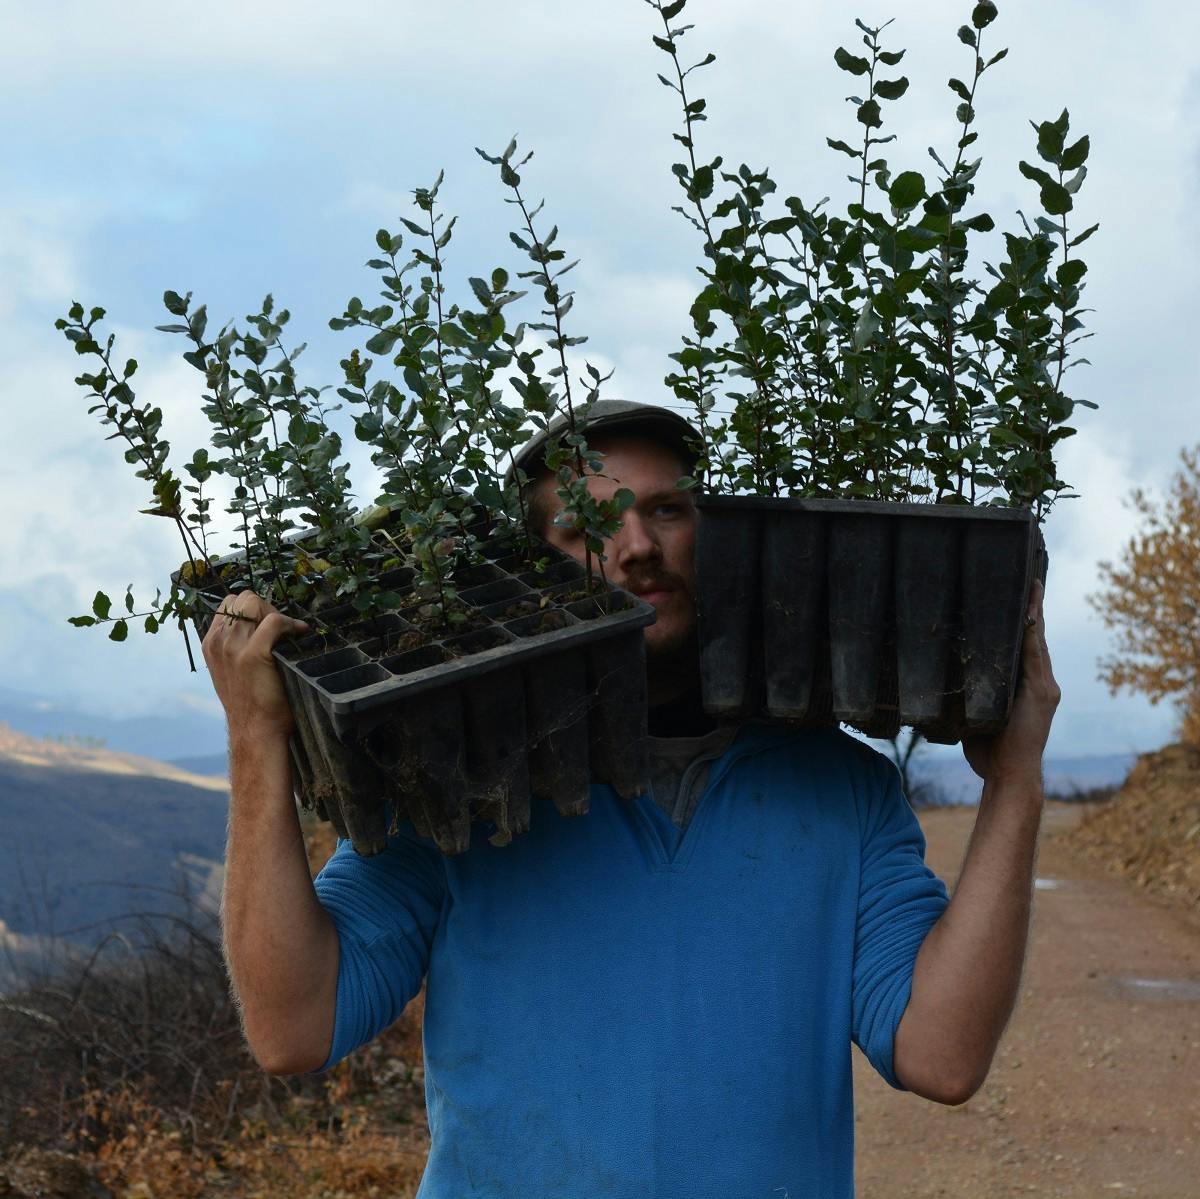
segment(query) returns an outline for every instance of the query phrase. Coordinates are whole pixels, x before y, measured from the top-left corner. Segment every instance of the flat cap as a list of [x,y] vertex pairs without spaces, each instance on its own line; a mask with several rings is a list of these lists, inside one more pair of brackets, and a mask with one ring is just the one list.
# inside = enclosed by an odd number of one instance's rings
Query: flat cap
[[[585,436],[603,431],[607,434],[625,431],[642,435],[668,446],[678,452],[689,471],[696,460],[696,453],[690,442],[700,439],[698,432],[686,419],[671,410],[653,405],[618,399],[600,399],[591,406],[583,430]],[[541,468],[549,441],[567,430],[568,420],[564,413],[551,420],[548,430],[541,431],[520,449],[506,475],[505,483],[510,482],[520,467],[531,479]]]

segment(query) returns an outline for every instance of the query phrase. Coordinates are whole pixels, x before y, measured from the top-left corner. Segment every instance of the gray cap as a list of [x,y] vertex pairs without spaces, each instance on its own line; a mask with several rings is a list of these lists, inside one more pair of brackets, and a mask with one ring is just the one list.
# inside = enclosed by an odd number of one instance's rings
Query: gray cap
[[[583,430],[585,435],[599,432],[612,433],[628,430],[645,436],[678,451],[689,471],[698,457],[690,442],[700,439],[697,430],[679,414],[662,407],[619,399],[600,399],[591,405]],[[551,421],[547,430],[541,431],[520,449],[506,475],[505,482],[511,482],[517,468],[523,469],[531,479],[540,469],[550,439],[565,432],[569,426],[566,414],[560,414]]]

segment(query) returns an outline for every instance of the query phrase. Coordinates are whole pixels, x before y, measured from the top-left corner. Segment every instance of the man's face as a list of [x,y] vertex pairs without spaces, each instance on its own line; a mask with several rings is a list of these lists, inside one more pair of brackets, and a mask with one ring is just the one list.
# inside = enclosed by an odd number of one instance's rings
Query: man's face
[[[605,545],[607,557],[604,567],[609,581],[640,596],[656,608],[657,622],[645,630],[647,654],[656,659],[688,647],[695,630],[694,548],[697,513],[690,492],[677,490],[675,485],[685,471],[678,454],[655,442],[632,436],[590,437],[589,445],[604,454],[603,476],[589,476],[588,489],[599,500],[609,499],[622,487],[632,490],[636,501],[625,511],[623,528]],[[586,559],[584,543],[578,531],[552,523],[562,507],[551,476],[545,475],[537,483],[545,510],[551,515],[542,533],[546,540],[582,562]]]

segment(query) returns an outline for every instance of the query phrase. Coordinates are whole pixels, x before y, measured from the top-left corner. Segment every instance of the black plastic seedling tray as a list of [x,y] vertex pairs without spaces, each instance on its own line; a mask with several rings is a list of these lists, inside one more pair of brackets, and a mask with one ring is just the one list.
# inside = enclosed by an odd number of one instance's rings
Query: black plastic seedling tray
[[717,715],[812,724],[846,723],[873,737],[890,737],[909,724],[935,742],[952,743],[972,734],[997,731],[1007,721],[1014,694],[1029,594],[1034,577],[1046,578],[1047,557],[1036,519],[1026,510],[909,503],[713,496],[696,498],[700,514],[696,559],[703,696],[706,710]]
[[320,613],[321,632],[278,644],[275,654],[297,726],[291,742],[294,779],[301,801],[324,817],[364,855],[382,851],[392,820],[406,816],[446,853],[462,852],[470,843],[472,820],[491,821],[498,844],[529,828],[531,795],[550,799],[564,816],[587,812],[590,781],[607,782],[623,798],[634,798],[647,786],[644,627],[654,621],[654,607],[615,587],[585,597],[585,569],[550,546],[539,546],[537,556],[551,560],[543,574],[527,572],[521,559],[500,559],[467,568],[453,579],[468,620],[464,631],[422,630],[410,570],[394,571],[381,581],[402,600],[399,609],[366,621],[348,605]]

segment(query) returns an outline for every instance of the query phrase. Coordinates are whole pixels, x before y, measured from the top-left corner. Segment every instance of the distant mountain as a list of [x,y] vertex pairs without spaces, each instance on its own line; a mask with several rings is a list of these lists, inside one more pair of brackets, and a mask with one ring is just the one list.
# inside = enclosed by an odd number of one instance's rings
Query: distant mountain
[[0,990],[15,970],[52,955],[88,947],[114,931],[135,942],[147,918],[212,920],[219,900],[227,809],[227,789],[222,780],[195,775],[163,763],[92,746],[36,739],[0,725],[0,825],[5,831],[4,871],[0,876]]
[[199,711],[120,717],[114,717],[85,709],[69,700],[0,688],[0,722],[19,732],[35,737],[57,737],[67,739],[99,741],[110,749],[165,761],[186,757],[215,754],[223,750],[226,738],[225,722],[221,716]]
[[[1097,788],[1121,786],[1137,758],[1133,753],[1077,757],[1047,758],[1043,765],[1045,792],[1050,797],[1068,799]],[[917,785],[925,784],[927,788],[918,801],[927,805],[977,803],[982,789],[982,783],[961,756],[944,755],[920,757],[919,750],[910,770]]]
[[228,756],[226,752],[220,753],[170,759],[169,764],[192,774],[210,777],[228,778]]

